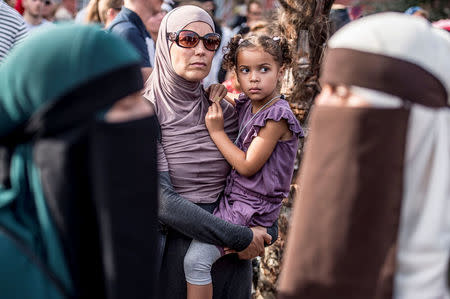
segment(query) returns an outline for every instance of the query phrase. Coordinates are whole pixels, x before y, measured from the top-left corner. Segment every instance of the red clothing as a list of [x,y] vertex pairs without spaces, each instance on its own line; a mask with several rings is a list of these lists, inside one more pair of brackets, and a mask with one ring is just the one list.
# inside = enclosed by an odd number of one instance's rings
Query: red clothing
[[24,8],[22,2],[22,0],[17,0],[14,8],[22,15],[24,14]]
[[233,84],[231,79],[230,79],[227,80],[222,83],[225,87],[226,87],[227,91],[231,93],[238,94],[241,92],[237,90],[233,87]]

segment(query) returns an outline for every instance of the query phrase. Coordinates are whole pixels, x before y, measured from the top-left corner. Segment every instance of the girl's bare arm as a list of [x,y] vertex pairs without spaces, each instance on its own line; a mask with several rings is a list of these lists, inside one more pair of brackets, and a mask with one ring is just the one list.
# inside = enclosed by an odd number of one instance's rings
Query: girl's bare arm
[[266,125],[261,129],[248,148],[247,152],[244,152],[235,145],[228,137],[223,128],[223,116],[221,106],[217,103],[213,103],[206,116],[206,124],[212,139],[227,161],[242,175],[247,176],[251,176],[261,169],[264,164],[268,159],[273,151],[277,143],[289,130],[286,121],[283,120],[278,122],[271,120],[267,120]]

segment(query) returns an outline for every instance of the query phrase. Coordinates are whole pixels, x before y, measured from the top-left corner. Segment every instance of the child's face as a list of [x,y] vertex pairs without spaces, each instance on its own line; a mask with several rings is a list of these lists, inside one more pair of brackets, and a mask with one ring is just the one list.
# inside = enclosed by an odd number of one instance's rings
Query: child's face
[[281,77],[283,72],[278,63],[275,61],[273,56],[258,47],[259,48],[250,48],[241,50],[237,56],[236,74],[242,90],[252,101],[261,101],[263,104],[278,94],[278,81]]

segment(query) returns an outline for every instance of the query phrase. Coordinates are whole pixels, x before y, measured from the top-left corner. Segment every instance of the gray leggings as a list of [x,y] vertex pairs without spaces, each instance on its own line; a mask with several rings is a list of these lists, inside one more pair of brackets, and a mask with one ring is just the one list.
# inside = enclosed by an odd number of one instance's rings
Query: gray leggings
[[211,270],[213,264],[221,257],[221,253],[219,249],[216,245],[205,243],[195,240],[193,240],[185,256],[184,261],[184,270],[187,282],[191,284],[198,285],[204,285],[212,283]]

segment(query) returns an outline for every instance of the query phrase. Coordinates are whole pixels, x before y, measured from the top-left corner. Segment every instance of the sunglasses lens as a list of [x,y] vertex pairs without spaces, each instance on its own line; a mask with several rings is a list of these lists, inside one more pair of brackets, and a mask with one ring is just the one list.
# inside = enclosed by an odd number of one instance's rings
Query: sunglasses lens
[[207,34],[204,39],[204,42],[205,48],[211,51],[214,51],[218,49],[220,45],[221,40],[219,36],[220,35],[211,34]]
[[194,32],[186,31],[181,31],[179,34],[178,41],[180,46],[188,48],[194,47],[198,44],[199,40],[199,36]]

